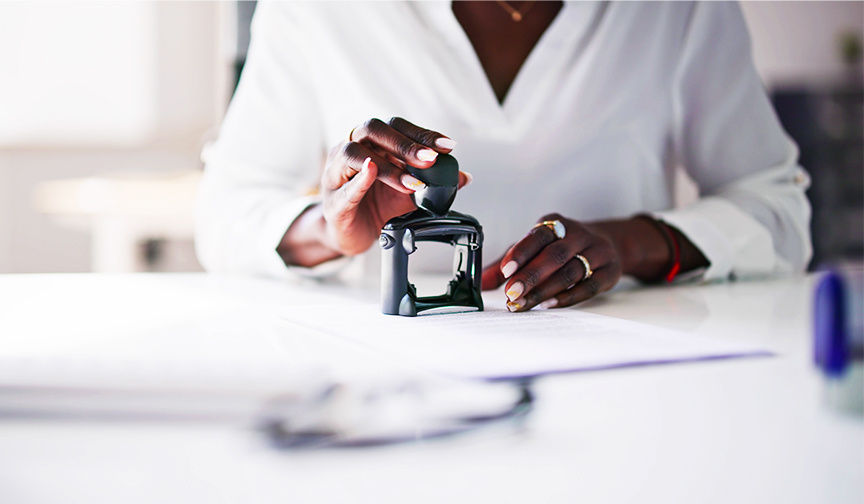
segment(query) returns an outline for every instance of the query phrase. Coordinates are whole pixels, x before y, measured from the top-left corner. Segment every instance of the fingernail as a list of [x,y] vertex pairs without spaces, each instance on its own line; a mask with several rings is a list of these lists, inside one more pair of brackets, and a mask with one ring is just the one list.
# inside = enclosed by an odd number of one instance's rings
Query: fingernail
[[455,141],[449,138],[444,137],[440,137],[435,141],[435,145],[440,148],[452,150],[455,147],[456,143]]
[[518,300],[516,301],[508,301],[507,303],[507,307],[510,312],[515,312],[519,310],[521,310],[524,305],[518,302]]
[[513,283],[509,290],[506,292],[506,296],[508,297],[510,301],[515,301],[523,293],[524,287],[522,283],[517,281]]
[[400,180],[403,186],[409,189],[417,191],[425,188],[426,186],[423,182],[416,178],[408,174],[403,174]]
[[416,156],[419,160],[424,161],[435,161],[437,157],[437,152],[431,149],[422,149],[417,152]]
[[501,270],[504,277],[508,278],[514,274],[518,268],[518,264],[514,261],[509,261]]
[[544,301],[540,304],[540,307],[544,309],[555,308],[558,304],[558,300],[555,298],[551,298]]
[[466,182],[463,187],[463,188],[469,185],[473,182],[473,176],[468,172],[463,171],[462,173],[464,174],[466,178]]
[[368,170],[369,166],[371,162],[371,157],[367,157],[364,161],[361,168],[362,171]]

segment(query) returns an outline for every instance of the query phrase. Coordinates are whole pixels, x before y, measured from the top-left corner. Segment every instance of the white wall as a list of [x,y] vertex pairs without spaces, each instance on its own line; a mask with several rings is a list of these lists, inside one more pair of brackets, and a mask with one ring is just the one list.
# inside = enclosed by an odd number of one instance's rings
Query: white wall
[[157,3],[157,72],[155,76],[156,104],[158,115],[156,137],[162,139],[191,136],[197,142],[203,132],[217,125],[223,113],[229,97],[225,92],[225,85],[230,79],[228,62],[220,52],[220,42],[222,22],[220,15],[224,6],[220,3],[208,2],[171,1]]
[[40,182],[53,179],[90,176],[113,172],[158,172],[197,169],[202,142],[218,124],[224,107],[230,65],[220,55],[221,12],[225,5],[218,2],[164,2],[135,0],[120,2],[69,1],[65,2],[0,2],[0,162],[0,272],[89,271],[89,237],[85,232],[63,227],[33,209],[32,192]]
[[159,138],[185,136],[212,126],[222,113],[216,99],[216,67],[219,63],[219,30],[218,5],[211,2],[164,2],[142,1],[114,2],[18,2],[0,2],[0,61],[3,65],[0,101],[0,147],[65,146],[75,147],[138,146]]
[[763,1],[759,2],[743,2],[742,7],[753,41],[753,58],[768,88],[805,83],[812,85],[820,85],[836,81],[843,71],[838,48],[838,35],[845,31],[854,31],[861,38],[864,34],[864,2],[794,1]]
[[11,185],[9,181],[10,170],[6,168],[7,161],[0,155],[0,272],[11,271],[9,267],[11,250],[11,239],[10,234],[12,226],[10,207],[9,203],[11,199]]
[[151,82],[156,75],[156,4],[141,2],[11,2],[0,4],[0,51],[4,75],[0,97],[0,146],[38,145],[67,146],[133,144],[145,140],[157,126],[156,89]]

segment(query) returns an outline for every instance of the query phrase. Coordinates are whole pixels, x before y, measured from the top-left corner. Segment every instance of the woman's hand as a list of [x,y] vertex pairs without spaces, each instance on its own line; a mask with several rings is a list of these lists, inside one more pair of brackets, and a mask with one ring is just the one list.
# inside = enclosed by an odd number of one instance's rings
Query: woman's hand
[[422,187],[422,183],[405,171],[406,163],[422,169],[433,165],[439,153],[449,153],[455,143],[438,133],[418,127],[400,118],[393,118],[387,123],[372,119],[353,129],[348,141],[334,148],[331,152],[321,179],[323,194],[323,213],[330,245],[342,255],[355,255],[363,252],[376,242],[382,227],[390,218],[411,211],[415,207],[409,196],[416,189]]
[[[568,306],[587,300],[617,284],[622,274],[622,264],[621,255],[609,237],[594,227],[565,218],[557,214],[552,214],[543,217],[539,222],[551,222],[547,225],[537,225],[520,241],[510,248],[500,260],[484,270],[482,278],[483,290],[496,288],[506,281],[507,308],[511,311],[524,311],[540,305],[546,308]],[[556,221],[563,225],[563,236],[559,237],[562,229],[550,223]]]
[[[424,184],[404,170],[407,164],[421,169],[431,167],[435,162],[439,153],[449,153],[456,143],[442,134],[415,125],[397,116],[386,122],[376,119],[369,120],[352,130],[346,141],[331,149],[321,180],[323,205],[309,209],[292,224],[277,249],[287,264],[311,266],[342,255],[354,255],[364,252],[377,241],[381,228],[389,219],[416,209],[409,195]],[[460,171],[460,188],[469,182],[470,176]]]
[[708,266],[710,262],[689,239],[673,227],[644,214],[627,219],[582,223],[554,214],[546,216],[519,242],[509,249],[503,258],[484,270],[482,277],[482,286],[484,290],[497,288],[506,282],[507,307],[511,311],[524,311],[540,305],[546,308],[569,306],[589,299],[615,286],[623,273],[645,282],[660,281],[671,272],[685,272]]

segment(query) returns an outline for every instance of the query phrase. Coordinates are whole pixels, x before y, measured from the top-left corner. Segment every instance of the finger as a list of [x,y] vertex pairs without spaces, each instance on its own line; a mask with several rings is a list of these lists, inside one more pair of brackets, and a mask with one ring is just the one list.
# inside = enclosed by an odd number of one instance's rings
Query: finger
[[504,278],[510,278],[522,266],[526,264],[538,254],[541,250],[558,239],[552,234],[543,232],[542,228],[534,228],[529,231],[527,235],[509,249],[502,258],[501,265],[501,271]]
[[371,159],[371,157],[367,157],[357,175],[341,187],[337,192],[337,199],[342,201],[339,210],[343,212],[353,210],[359,205],[363,198],[376,180],[379,168]]
[[393,154],[386,151],[375,146],[370,146],[378,153],[387,159],[393,167],[401,171],[399,178],[403,186],[411,190],[411,192],[422,189],[426,184],[406,172],[406,163],[398,158]]
[[404,162],[419,168],[427,168],[433,165],[437,158],[438,152],[428,146],[418,142],[378,119],[372,119],[353,129],[352,139],[356,142],[378,146]]
[[484,269],[481,276],[481,290],[494,290],[501,286],[504,282],[506,280],[501,272],[500,265],[500,259]]
[[324,208],[325,218],[333,222],[337,222],[344,218],[356,209],[376,180],[377,172],[378,168],[370,158],[366,158],[360,171],[349,181],[336,190],[331,192],[331,196],[324,199]]
[[377,164],[380,157],[370,149],[356,142],[349,141],[336,148],[331,156],[332,160],[325,168],[322,178],[322,187],[326,190],[335,191],[341,187],[359,173],[363,166],[366,159],[374,156],[378,159],[373,159]]
[[376,165],[377,179],[398,191],[408,195],[419,187],[409,187],[406,182],[415,184],[419,181],[394,165],[366,145],[355,142],[347,142],[342,147],[339,153],[325,169],[322,179],[322,186],[325,190],[332,191],[337,190],[354,178],[363,167],[368,158]]
[[520,312],[529,310],[538,305],[544,308],[561,308],[574,305],[592,298],[601,292],[611,289],[615,283],[615,276],[610,268],[603,268],[596,271],[592,276],[577,283],[571,287],[560,292],[540,302],[529,301],[525,296],[514,301],[507,301],[507,309],[512,312]]
[[394,117],[389,120],[388,125],[401,133],[417,142],[432,148],[441,153],[448,153],[452,151],[456,144],[453,140],[437,132],[420,127],[400,117]]
[[382,149],[376,149],[376,152],[383,156],[392,164],[397,167],[401,169],[405,169],[407,165],[404,161],[400,159],[391,153]]
[[[555,233],[546,226],[536,226],[530,230],[526,236],[505,253],[502,263],[502,272],[506,278],[510,278],[514,273],[522,268],[547,246],[559,240]],[[555,213],[544,217],[540,222],[548,220],[560,220],[565,226],[565,240],[572,245],[574,254],[588,247],[591,236],[580,226],[574,225]]]
[[562,292],[551,298],[544,303],[544,307],[550,308],[571,306],[585,301],[594,297],[598,294],[609,290],[614,286],[617,280],[614,270],[611,268],[602,268],[595,271],[591,277],[578,283],[571,288]]
[[473,182],[473,177],[469,172],[459,171],[459,179],[458,188],[461,189]]
[[[586,270],[582,261],[575,257],[559,268],[555,273],[522,296],[513,300],[511,299],[508,305],[512,304],[520,306],[519,310],[528,310],[548,300],[572,287],[579,282],[585,280]],[[557,305],[554,301],[548,304]]]
[[[508,279],[505,292],[510,301],[514,301],[528,294],[537,286],[545,282],[554,276],[572,260],[578,251],[572,247],[572,243],[566,240],[557,240],[546,247],[535,257]],[[576,271],[566,270],[573,276],[568,284],[561,288],[567,288],[581,278],[576,276]]]
[[[581,260],[576,258],[576,254],[580,254],[584,257],[592,269],[605,267],[612,259],[610,255],[604,252],[601,246],[588,248],[580,251],[572,248],[563,240],[559,240],[548,246],[525,266],[510,278],[505,289],[509,302],[518,304],[523,309],[528,309],[527,305],[534,306],[554,294],[569,287],[583,279],[585,272],[585,267]],[[552,282],[559,276],[561,286],[548,293],[533,293],[537,287],[548,282]]]

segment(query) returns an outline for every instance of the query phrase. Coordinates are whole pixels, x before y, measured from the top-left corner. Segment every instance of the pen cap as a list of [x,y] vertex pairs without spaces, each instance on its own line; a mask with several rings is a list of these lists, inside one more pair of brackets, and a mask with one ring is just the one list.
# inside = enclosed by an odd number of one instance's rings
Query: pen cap
[[816,285],[814,304],[814,359],[824,376],[823,387],[823,400],[826,406],[840,412],[864,416],[864,319],[862,307],[864,303],[864,271],[860,266],[846,265],[823,274]]
[[840,275],[835,272],[828,272],[822,277],[817,285],[814,302],[814,361],[828,376],[841,376],[848,361],[846,337],[846,302],[847,296],[843,280]]
[[417,190],[411,195],[412,199],[417,206],[431,212],[437,216],[446,215],[455,199],[459,180],[459,165],[455,158],[448,154],[438,154],[435,165],[424,169],[414,167],[410,165],[406,167],[408,172],[426,185],[424,189]]

